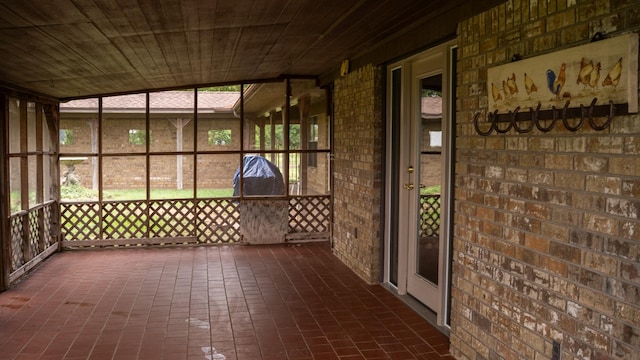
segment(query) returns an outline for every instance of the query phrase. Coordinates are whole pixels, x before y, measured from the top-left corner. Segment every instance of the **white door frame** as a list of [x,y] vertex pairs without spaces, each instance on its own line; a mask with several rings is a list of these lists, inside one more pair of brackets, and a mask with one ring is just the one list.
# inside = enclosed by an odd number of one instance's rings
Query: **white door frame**
[[[403,122],[415,120],[420,108],[412,109],[412,100],[419,85],[418,76],[431,74],[414,74],[414,65],[434,57],[442,57],[441,65],[433,74],[443,74],[443,104],[442,147],[443,167],[441,215],[439,266],[439,298],[433,311],[437,314],[437,325],[447,326],[449,303],[450,242],[451,236],[450,225],[452,220],[449,216],[453,193],[451,186],[453,163],[452,135],[454,127],[452,113],[454,109],[451,100],[452,73],[451,54],[456,42],[451,41],[425,51],[421,53],[399,61],[388,66],[387,76],[391,85],[391,72],[401,67],[402,73],[400,116]],[[409,262],[411,250],[409,245],[408,236],[416,236],[417,220],[415,201],[417,197],[413,191],[418,191],[419,186],[414,185],[416,189],[409,191],[402,187],[406,184],[419,184],[419,175],[416,171],[410,174],[407,170],[414,160],[406,156],[400,156],[400,177],[397,185],[401,187],[397,191],[401,205],[397,214],[390,214],[391,194],[395,193],[390,187],[392,174],[388,170],[386,176],[386,205],[385,221],[389,224],[393,216],[406,221],[399,223],[398,248],[398,269],[396,289],[399,295],[405,295],[409,293],[408,285],[411,267]],[[400,152],[406,154],[411,153],[411,147],[416,141],[418,134],[403,133],[400,140]],[[386,226],[385,242],[386,250],[384,279],[385,283],[389,283],[390,265],[389,252],[391,235],[389,231],[390,226]],[[391,161],[390,137],[388,141],[387,162]],[[390,104],[391,92],[387,90],[387,103]],[[391,119],[390,107],[388,107],[387,119]],[[389,120],[386,128],[390,129]]]

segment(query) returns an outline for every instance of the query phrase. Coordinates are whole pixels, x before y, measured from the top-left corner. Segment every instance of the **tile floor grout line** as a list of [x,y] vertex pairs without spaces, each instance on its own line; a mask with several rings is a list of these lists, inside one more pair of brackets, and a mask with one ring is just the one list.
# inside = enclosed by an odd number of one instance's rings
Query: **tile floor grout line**
[[[123,249],[107,251],[66,252],[54,255],[17,287],[0,294],[0,314],[4,314],[10,319],[2,319],[2,332],[16,336],[15,341],[0,343],[0,353],[16,359],[31,358],[45,360],[56,358],[70,360],[107,358],[112,359],[222,360],[249,360],[285,360],[396,359],[452,359],[448,352],[449,339],[382,286],[366,284],[333,255],[329,246],[321,243],[297,245],[223,246]],[[11,309],[2,305],[15,303],[13,296],[28,298],[35,308]]]

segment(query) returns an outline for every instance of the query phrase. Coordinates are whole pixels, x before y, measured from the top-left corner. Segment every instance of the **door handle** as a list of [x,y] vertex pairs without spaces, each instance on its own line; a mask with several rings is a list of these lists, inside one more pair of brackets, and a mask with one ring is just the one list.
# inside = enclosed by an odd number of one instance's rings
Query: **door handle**
[[412,190],[414,189],[414,185],[413,183],[409,183],[404,185],[404,189],[408,190]]

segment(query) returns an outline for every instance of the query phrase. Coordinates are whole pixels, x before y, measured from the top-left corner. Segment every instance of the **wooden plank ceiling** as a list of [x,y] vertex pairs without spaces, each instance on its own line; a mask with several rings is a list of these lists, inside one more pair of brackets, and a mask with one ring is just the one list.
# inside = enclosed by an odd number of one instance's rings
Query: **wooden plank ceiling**
[[177,1],[147,0],[70,0],[22,1],[0,0],[0,84],[60,99],[168,88],[269,79],[285,75],[304,75],[317,76],[332,69],[337,69],[342,60],[366,52],[386,39],[417,22],[423,22],[441,15],[443,11],[463,4],[464,0],[431,1],[417,0],[191,0]]

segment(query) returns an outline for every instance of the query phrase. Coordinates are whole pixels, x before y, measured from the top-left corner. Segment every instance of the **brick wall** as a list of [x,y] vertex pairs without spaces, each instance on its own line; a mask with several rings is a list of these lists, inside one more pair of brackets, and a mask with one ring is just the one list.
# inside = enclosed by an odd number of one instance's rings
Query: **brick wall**
[[[239,121],[231,115],[227,118],[198,118],[197,151],[206,153],[197,156],[198,188],[232,188],[232,179],[240,161],[239,155],[230,152],[239,152],[241,137]],[[147,147],[143,144],[130,144],[129,139],[129,129],[144,130],[146,122],[143,115],[135,114],[119,114],[119,116],[105,117],[103,125],[102,144],[103,154],[134,154],[138,156],[104,156],[103,183],[105,189],[144,188],[146,168],[144,155]],[[150,126],[151,132],[151,188],[168,189],[176,188],[177,180],[177,155],[156,155],[178,151],[177,140],[176,117],[158,116],[151,116]],[[97,115],[74,115],[62,113],[61,129],[71,131],[73,141],[69,144],[62,144],[60,148],[64,156],[92,153],[91,122],[97,127]],[[308,188],[306,194],[328,194],[328,157],[323,153],[318,155],[318,167],[308,169]],[[320,150],[328,150],[328,119],[326,115],[326,106],[322,106],[312,114],[318,116],[318,133]],[[76,165],[74,173],[84,187],[92,188],[93,158]],[[182,162],[184,188],[193,188],[194,171],[193,156],[184,155]],[[193,121],[185,116],[182,151],[189,152],[194,150]],[[231,130],[231,144],[213,144],[208,141],[208,133],[212,130]],[[255,149],[254,126],[246,125],[244,138],[247,144],[245,150]],[[121,169],[130,167],[131,172],[123,174]],[[210,152],[225,152],[217,155]]]
[[[146,165],[144,156],[119,156],[117,157],[104,157],[103,179],[105,189],[145,188]],[[238,119],[199,119],[198,132],[198,151],[227,151],[240,149],[240,134]],[[202,188],[231,188],[233,176],[239,163],[238,155],[221,154],[215,155],[207,154],[198,156],[198,185]],[[147,147],[143,144],[129,144],[129,129],[145,129],[145,119],[134,119],[105,119],[104,130],[102,136],[104,153],[133,153],[143,155]],[[73,144],[61,145],[60,151],[67,154],[92,152],[90,124],[84,119],[76,119],[69,116],[61,119],[61,129],[73,130]],[[152,188],[176,188],[177,180],[177,159],[175,155],[152,155],[151,162]],[[176,128],[168,118],[152,119],[151,132],[152,141],[150,147],[151,152],[177,152]],[[86,161],[75,166],[75,173],[84,187],[91,187],[92,171],[91,161]],[[231,144],[222,145],[208,143],[208,130],[231,130]],[[193,156],[183,156],[183,183],[186,188],[193,188]],[[189,121],[183,130],[183,151],[194,151],[193,133],[193,122]],[[122,169],[129,169],[124,177]]]
[[[307,187],[307,192],[311,194],[329,194],[329,180],[328,176],[329,166],[329,157],[327,153],[320,153],[316,155],[317,163],[317,167],[309,167],[307,173],[308,178]],[[318,127],[318,149],[329,149],[329,132],[328,118],[325,111],[317,115]]]
[[334,253],[339,258],[368,283],[378,283],[381,269],[380,256],[382,234],[381,229],[382,175],[383,134],[381,69],[368,65],[335,81],[334,98],[334,150],[335,154],[334,167],[334,225],[333,229]]
[[588,126],[574,133],[559,127],[545,134],[535,129],[530,134],[519,134],[514,131],[482,137],[476,134],[472,122],[474,113],[487,108],[486,76],[488,67],[508,62],[512,55],[519,54],[525,58],[585,43],[599,30],[612,36],[640,29],[640,4],[636,1],[514,1],[506,3],[461,23],[458,28],[459,62],[457,145],[452,293],[451,352],[458,359],[551,359],[553,339],[561,343],[563,360],[586,359],[640,359],[640,152],[640,114],[617,116],[609,130],[596,132]]

